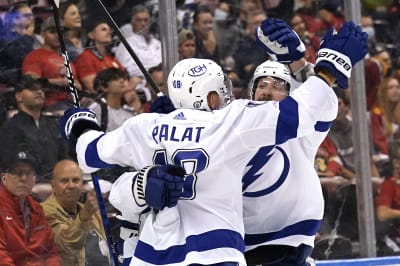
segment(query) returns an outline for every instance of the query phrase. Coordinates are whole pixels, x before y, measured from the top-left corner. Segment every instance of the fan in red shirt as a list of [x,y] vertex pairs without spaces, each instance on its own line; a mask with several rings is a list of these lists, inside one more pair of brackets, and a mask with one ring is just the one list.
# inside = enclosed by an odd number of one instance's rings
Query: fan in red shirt
[[124,68],[117,59],[112,56],[108,47],[112,41],[111,30],[108,24],[104,21],[96,21],[96,22],[89,24],[87,28],[88,36],[87,34],[88,40],[87,47],[78,57],[75,62],[76,70],[77,68],[78,77],[84,88],[90,92],[94,93],[93,84],[96,75],[102,70],[113,67],[124,70]]
[[[63,57],[59,54],[60,44],[58,37],[54,19],[53,17],[49,17],[46,21],[43,22],[41,29],[41,34],[44,40],[44,44],[41,48],[34,50],[28,54],[23,61],[22,70],[23,75],[30,75],[35,78],[47,78],[51,86],[45,91],[45,101],[44,108],[51,111],[69,108],[72,106],[69,100],[69,95],[67,87],[68,85],[68,81],[66,74]],[[76,73],[74,65],[71,62],[71,67],[73,76],[76,77]],[[79,90],[81,88],[80,83],[75,79],[75,85]]]
[[4,164],[5,168],[1,179],[0,192],[0,211],[2,214],[0,217],[0,265],[5,266],[12,266],[16,265],[25,266],[61,266],[61,259],[53,239],[52,230],[46,219],[42,207],[29,195],[35,183],[37,162],[31,155],[24,151],[19,151],[10,155],[6,163]]

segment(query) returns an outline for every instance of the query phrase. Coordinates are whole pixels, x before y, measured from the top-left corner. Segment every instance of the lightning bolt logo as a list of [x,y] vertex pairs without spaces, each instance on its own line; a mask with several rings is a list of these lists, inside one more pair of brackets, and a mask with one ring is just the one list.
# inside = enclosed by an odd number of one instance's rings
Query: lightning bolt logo
[[252,192],[244,192],[242,196],[251,197],[257,197],[266,195],[273,192],[281,186],[287,178],[290,166],[289,158],[283,149],[278,146],[271,146],[267,146],[260,148],[258,152],[252,158],[247,165],[247,167],[250,167],[242,179],[242,190],[244,191],[254,182],[261,176],[265,173],[259,170],[264,167],[271,158],[275,152],[270,153],[275,147],[275,150],[281,153],[283,157],[283,168],[280,176],[275,183],[270,186],[260,190]]

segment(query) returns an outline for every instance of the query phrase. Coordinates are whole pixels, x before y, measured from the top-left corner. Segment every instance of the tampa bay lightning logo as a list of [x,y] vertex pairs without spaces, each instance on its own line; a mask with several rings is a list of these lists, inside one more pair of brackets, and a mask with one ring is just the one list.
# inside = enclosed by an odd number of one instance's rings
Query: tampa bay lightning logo
[[288,176],[290,165],[289,159],[285,151],[281,147],[272,145],[270,146],[261,147],[257,152],[252,158],[246,166],[250,168],[243,177],[242,182],[242,190],[244,191],[254,182],[263,175],[267,177],[268,173],[259,170],[264,167],[272,157],[276,153],[281,153],[283,160],[283,168],[281,173],[279,177],[276,182],[269,186],[260,190],[256,191],[248,192],[244,192],[242,196],[251,197],[258,197],[266,195],[271,193],[280,187],[284,182]]

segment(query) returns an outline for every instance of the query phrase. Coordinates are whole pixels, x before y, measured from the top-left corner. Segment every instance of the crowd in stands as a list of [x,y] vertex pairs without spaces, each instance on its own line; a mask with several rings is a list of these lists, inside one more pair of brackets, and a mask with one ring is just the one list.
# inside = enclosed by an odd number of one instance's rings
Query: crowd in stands
[[[0,166],[3,173],[0,198],[11,207],[0,206],[13,219],[20,219],[28,229],[40,225],[44,226],[37,241],[43,241],[42,249],[35,249],[32,244],[22,248],[23,242],[1,247],[1,252],[6,252],[10,260],[41,260],[43,265],[85,265],[85,244],[94,231],[98,243],[104,242],[104,233],[98,226],[98,207],[93,201],[93,191],[86,192],[86,199],[81,200],[85,181],[74,160],[74,153],[60,137],[57,120],[73,103],[67,89],[68,81],[50,0],[22,1],[0,1]],[[212,59],[220,64],[233,81],[235,98],[248,98],[247,87],[256,67],[269,58],[256,44],[254,29],[267,17],[284,18],[304,42],[306,49],[305,58],[314,64],[322,36],[331,27],[340,28],[344,20],[343,0],[176,0],[179,59],[196,57]],[[368,34],[370,48],[368,57],[364,61],[367,106],[372,180],[376,199],[377,234],[378,254],[383,255],[400,254],[400,228],[397,221],[400,216],[400,19],[400,2],[392,0],[369,1],[363,0],[361,25]],[[156,97],[138,66],[113,31],[97,1],[81,0],[69,1],[61,0],[59,11],[63,35],[71,65],[75,86],[79,92],[81,106],[95,110],[103,131],[111,131],[133,116],[150,110],[150,105]],[[339,111],[328,136],[322,144],[315,159],[315,165],[326,193],[326,223],[320,231],[321,239],[336,229],[338,219],[345,223],[344,214],[338,214],[344,206],[343,201],[353,197],[343,197],[343,188],[353,187],[358,177],[355,171],[355,159],[350,89],[335,88],[339,101]],[[161,91],[166,92],[162,67],[162,44],[159,30],[158,1],[148,0],[133,1],[121,0],[117,1],[103,1],[131,46]],[[111,182],[126,169],[117,168],[99,173],[100,177]],[[16,179],[27,183],[31,192],[18,194],[18,199],[13,198]],[[99,263],[92,265],[104,265],[109,255],[100,243]],[[7,245],[9,240],[8,229],[0,228],[1,245]],[[344,231],[343,240],[358,241],[358,235],[347,235]],[[358,216],[353,211],[348,218],[356,222]],[[32,237],[35,232],[25,229],[24,234]],[[27,258],[21,258],[20,250],[26,250]],[[357,230],[357,224],[351,224],[353,232]],[[36,202],[42,202],[44,210]]]

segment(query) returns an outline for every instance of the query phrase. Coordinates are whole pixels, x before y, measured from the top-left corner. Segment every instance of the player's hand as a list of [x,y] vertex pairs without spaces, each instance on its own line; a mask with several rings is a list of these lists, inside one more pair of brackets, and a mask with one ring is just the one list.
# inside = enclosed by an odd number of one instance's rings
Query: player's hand
[[82,133],[89,129],[100,130],[100,127],[96,118],[96,114],[92,110],[85,108],[73,108],[66,110],[60,120],[60,129],[62,137],[67,140],[71,142],[75,142]]
[[316,73],[321,69],[327,69],[336,79],[337,84],[345,90],[348,86],[348,79],[351,75],[352,66],[364,58],[368,51],[367,40],[368,42],[368,37],[367,33],[363,32],[360,26],[356,26],[353,22],[349,21],[344,23],[340,31],[338,33],[333,27],[328,31],[321,42],[320,50],[318,52],[316,63],[314,68]]
[[185,171],[182,167],[174,165],[167,165],[163,166],[159,165],[146,167],[140,170],[134,181],[133,190],[133,195],[138,206],[143,206],[147,204],[149,206],[156,209],[161,210],[167,207],[175,207],[178,201],[183,192]]
[[158,113],[165,114],[169,113],[175,110],[175,108],[169,97],[165,96],[158,96],[151,105],[150,108],[150,112],[154,113]]
[[257,44],[267,52],[273,60],[283,63],[287,64],[300,59],[304,57],[305,51],[305,47],[303,43],[295,31],[291,29],[285,21],[281,19],[272,18],[268,18],[262,22],[260,26],[256,28],[256,32],[255,32]]

